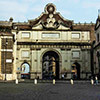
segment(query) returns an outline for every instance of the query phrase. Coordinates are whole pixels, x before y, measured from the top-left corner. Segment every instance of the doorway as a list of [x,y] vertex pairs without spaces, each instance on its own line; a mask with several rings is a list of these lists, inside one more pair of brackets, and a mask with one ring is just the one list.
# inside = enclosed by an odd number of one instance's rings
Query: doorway
[[80,79],[80,65],[76,60],[75,63],[72,64],[72,78],[75,79]]
[[28,63],[23,63],[21,67],[21,78],[24,79],[30,79],[30,67]]
[[47,52],[43,55],[42,62],[42,78],[45,79],[55,79],[53,78],[58,79],[59,79],[59,57],[57,53],[53,51],[49,51]]

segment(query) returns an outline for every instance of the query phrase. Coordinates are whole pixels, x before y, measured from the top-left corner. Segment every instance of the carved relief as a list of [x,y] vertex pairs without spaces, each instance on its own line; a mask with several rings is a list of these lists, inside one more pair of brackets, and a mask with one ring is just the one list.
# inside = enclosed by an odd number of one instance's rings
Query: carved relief
[[53,14],[49,14],[49,16],[46,21],[47,22],[42,22],[42,25],[46,28],[54,28],[54,29],[59,27],[59,24],[53,16]]
[[47,19],[47,23],[46,27],[54,27],[55,25],[54,26],[55,21],[55,18],[53,18],[53,14],[49,14],[49,18]]

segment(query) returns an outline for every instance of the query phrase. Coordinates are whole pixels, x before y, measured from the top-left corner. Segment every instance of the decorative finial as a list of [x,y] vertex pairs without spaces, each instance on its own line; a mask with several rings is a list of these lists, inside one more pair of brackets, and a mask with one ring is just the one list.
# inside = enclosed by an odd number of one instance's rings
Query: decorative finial
[[52,3],[48,3],[50,4],[47,4],[45,8],[45,12],[52,14],[56,12],[56,8],[54,4]]
[[13,22],[13,18],[11,16],[9,20],[11,22]]

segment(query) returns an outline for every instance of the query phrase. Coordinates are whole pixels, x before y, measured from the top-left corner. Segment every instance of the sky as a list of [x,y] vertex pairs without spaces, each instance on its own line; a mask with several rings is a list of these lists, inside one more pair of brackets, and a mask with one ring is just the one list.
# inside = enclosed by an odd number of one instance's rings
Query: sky
[[7,20],[8,21],[10,17],[13,17],[15,23],[16,22],[22,22],[26,21],[27,22],[29,20],[34,19],[40,16],[43,11],[44,13],[44,10],[45,6],[49,3],[53,3],[56,7],[58,13],[59,11],[61,15],[66,19],[73,20],[75,24],[76,23],[80,23],[78,22],[84,23],[84,22],[88,23],[92,22],[95,23],[98,16],[98,9],[100,9],[100,0],[0,0],[0,20],[6,21],[4,20]]

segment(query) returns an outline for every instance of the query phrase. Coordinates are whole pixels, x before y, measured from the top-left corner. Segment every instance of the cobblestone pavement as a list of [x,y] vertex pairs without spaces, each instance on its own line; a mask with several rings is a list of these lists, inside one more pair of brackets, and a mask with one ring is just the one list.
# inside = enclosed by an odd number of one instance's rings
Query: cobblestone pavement
[[100,100],[100,85],[92,85],[88,83],[83,83],[85,84],[81,83],[75,84],[74,85],[61,83],[53,85],[52,83],[40,83],[36,85],[35,85],[32,83],[20,83],[17,85],[13,83],[0,83],[0,100]]

